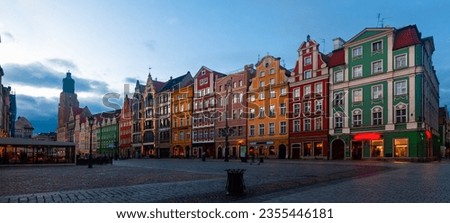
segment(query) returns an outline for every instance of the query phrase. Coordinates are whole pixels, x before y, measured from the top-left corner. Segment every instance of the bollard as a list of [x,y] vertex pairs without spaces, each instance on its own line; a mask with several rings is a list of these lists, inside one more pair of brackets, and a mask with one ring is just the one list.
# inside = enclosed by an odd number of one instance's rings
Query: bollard
[[226,193],[227,195],[231,195],[236,196],[243,195],[245,192],[246,187],[244,181],[243,175],[246,170],[244,169],[226,169],[227,173]]

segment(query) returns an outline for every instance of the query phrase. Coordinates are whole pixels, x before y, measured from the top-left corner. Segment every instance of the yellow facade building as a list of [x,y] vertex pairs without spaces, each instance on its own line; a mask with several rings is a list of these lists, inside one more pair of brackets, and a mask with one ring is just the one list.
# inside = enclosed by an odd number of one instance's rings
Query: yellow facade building
[[290,71],[280,65],[280,59],[269,55],[261,59],[256,65],[256,76],[252,79],[248,94],[248,133],[247,139],[250,157],[254,156],[284,159],[288,157],[289,152],[288,150],[289,140],[288,133],[289,131],[287,110],[289,101],[288,82],[288,78]]

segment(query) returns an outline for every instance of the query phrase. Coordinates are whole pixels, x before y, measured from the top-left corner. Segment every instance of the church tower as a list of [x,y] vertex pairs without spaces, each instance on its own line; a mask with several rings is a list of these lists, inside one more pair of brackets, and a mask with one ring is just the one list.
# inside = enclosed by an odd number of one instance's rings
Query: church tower
[[77,98],[77,94],[75,94],[75,81],[72,79],[70,71],[66,73],[66,77],[63,80],[63,90],[60,94],[60,98],[58,108],[58,115],[57,138],[58,141],[67,141],[66,132],[66,124],[69,122],[70,112],[72,108],[79,108],[79,102]]

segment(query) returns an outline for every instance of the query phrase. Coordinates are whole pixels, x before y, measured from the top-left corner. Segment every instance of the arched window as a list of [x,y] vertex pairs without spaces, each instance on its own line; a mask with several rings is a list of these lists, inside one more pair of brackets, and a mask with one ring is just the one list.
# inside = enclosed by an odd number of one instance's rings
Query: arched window
[[383,123],[383,118],[382,109],[383,111],[382,107],[378,106],[377,106],[373,108],[372,109],[372,124],[375,125],[382,125]]
[[362,113],[361,109],[355,109],[354,111],[353,109],[352,116],[352,121],[353,127],[360,127],[362,124]]
[[400,103],[395,106],[395,123],[406,123],[407,121],[407,105],[403,103]]

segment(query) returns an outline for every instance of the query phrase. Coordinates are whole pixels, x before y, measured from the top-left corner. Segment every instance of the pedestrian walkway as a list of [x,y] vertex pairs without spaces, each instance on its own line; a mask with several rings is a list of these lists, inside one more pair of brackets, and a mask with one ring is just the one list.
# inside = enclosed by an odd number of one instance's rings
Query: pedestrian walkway
[[[21,167],[0,167],[0,172],[5,182],[0,190],[0,203],[63,202],[112,202],[116,203],[129,202],[284,202],[449,202],[450,176],[450,162],[432,163],[389,163],[383,162],[319,161],[268,160],[260,165],[252,165],[235,160],[224,162],[220,160],[208,160],[204,162],[197,160],[177,160],[133,159],[117,161],[112,165],[94,166],[93,170],[83,166]],[[246,169],[244,177],[247,187],[246,196],[227,196],[225,192],[226,176],[225,169]]]

